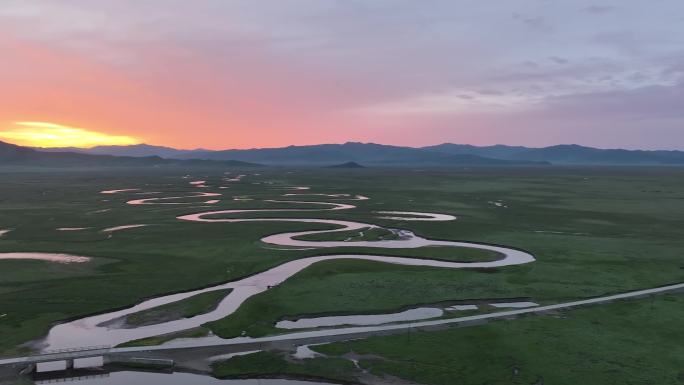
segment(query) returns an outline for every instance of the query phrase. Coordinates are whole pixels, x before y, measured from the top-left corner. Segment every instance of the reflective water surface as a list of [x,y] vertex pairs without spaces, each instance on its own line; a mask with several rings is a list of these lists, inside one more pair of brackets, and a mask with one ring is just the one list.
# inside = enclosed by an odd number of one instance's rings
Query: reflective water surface
[[73,382],[80,385],[172,385],[333,385],[328,383],[279,379],[251,379],[229,380],[222,380],[207,376],[185,373],[168,373],[146,372],[123,371],[119,372],[115,372],[90,375],[70,380],[67,378],[55,379],[35,380],[36,384],[60,382]]
[[82,263],[89,262],[92,258],[59,253],[49,253],[27,252],[12,252],[10,253],[0,253],[0,260],[4,259],[31,260],[39,260],[51,262],[64,263]]
[[327,326],[356,325],[378,325],[393,322],[410,321],[421,320],[440,317],[444,314],[443,310],[438,308],[422,308],[410,309],[402,312],[386,314],[350,315],[340,316],[331,316],[311,318],[302,318],[295,320],[282,320],[277,323],[276,327],[284,329],[300,329]]

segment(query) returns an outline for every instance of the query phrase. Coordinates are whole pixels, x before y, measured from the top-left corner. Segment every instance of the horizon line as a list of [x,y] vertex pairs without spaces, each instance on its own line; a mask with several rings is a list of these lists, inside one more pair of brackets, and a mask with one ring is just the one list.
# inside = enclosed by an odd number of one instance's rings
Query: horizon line
[[530,149],[539,149],[564,146],[573,146],[604,150],[647,151],[645,152],[660,151],[665,151],[682,152],[684,149],[653,149],[626,147],[602,147],[591,145],[587,145],[576,143],[560,143],[543,146],[538,146],[514,144],[505,144],[501,143],[481,145],[467,143],[445,142],[422,146],[415,146],[370,142],[355,141],[315,143],[316,144],[294,144],[270,147],[221,148],[203,148],[201,147],[192,149],[178,148],[170,146],[145,143],[145,142],[127,145],[99,145],[88,147],[78,147],[74,146],[62,147],[52,147],[26,146],[6,141],[0,141],[17,146],[41,150],[58,150],[63,149],[90,150],[98,148],[111,147],[123,148],[144,146],[161,147],[172,150],[188,152],[203,151],[211,152],[232,151],[264,150],[269,149],[282,149],[292,147],[308,147],[330,145],[342,145],[353,144],[374,145],[404,148],[423,149],[436,146],[445,145],[452,145],[469,146],[477,148],[483,148],[500,146],[505,147],[520,147]]

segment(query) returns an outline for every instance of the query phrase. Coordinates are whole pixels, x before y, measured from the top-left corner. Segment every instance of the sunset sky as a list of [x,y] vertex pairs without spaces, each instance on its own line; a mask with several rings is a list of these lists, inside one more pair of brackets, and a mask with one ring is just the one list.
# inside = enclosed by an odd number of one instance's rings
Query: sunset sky
[[483,145],[496,143],[537,146],[570,143],[607,147],[684,149],[684,0],[553,1],[549,0],[196,0],[63,0],[59,1],[3,0],[0,6],[0,140],[21,144],[64,145],[130,144],[140,142],[184,148],[245,148],[357,141],[416,146],[449,142]]

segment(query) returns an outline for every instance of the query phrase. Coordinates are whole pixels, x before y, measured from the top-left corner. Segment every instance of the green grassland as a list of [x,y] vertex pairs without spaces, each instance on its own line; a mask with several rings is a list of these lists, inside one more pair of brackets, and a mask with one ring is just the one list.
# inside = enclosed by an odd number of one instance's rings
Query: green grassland
[[[676,179],[680,169],[581,169],[475,170],[467,172],[425,172],[411,175],[400,186],[394,176],[379,184],[379,176],[364,182],[351,172],[326,177],[326,185],[357,187],[354,191],[371,197],[362,213],[334,213],[323,216],[358,219],[393,227],[408,228],[425,237],[502,244],[529,250],[539,259],[535,263],[495,269],[453,270],[407,267],[360,261],[334,261],[312,266],[275,289],[249,300],[234,315],[208,325],[218,334],[226,337],[238,335],[244,331],[249,335],[258,336],[275,332],[272,326],[277,320],[300,315],[393,312],[408,306],[454,300],[498,298],[530,298],[539,303],[552,303],[679,282],[684,279],[684,264],[681,226],[684,218],[675,211],[684,209],[684,183]],[[375,218],[373,211],[385,209],[443,212],[457,215],[459,220],[451,222],[384,221]],[[506,208],[494,206],[493,201],[505,202]],[[306,184],[307,180],[301,176],[293,183]],[[409,255],[415,250],[401,250]],[[642,201],[651,211],[644,210]]]
[[300,240],[315,241],[365,241],[388,240],[398,239],[397,235],[388,230],[380,228],[369,228],[367,227],[360,230],[348,231],[343,231],[330,233],[312,234],[295,237],[294,239]]
[[[291,279],[261,295],[250,299],[233,315],[207,325],[218,335],[227,338],[239,336],[244,332],[253,337],[285,332],[274,327],[275,323],[284,318],[297,318],[297,316],[312,316],[389,313],[420,305],[426,305],[445,301],[470,299],[491,298],[491,291],[486,287],[478,286],[478,282],[468,278],[468,272],[454,275],[453,271],[445,269],[401,266],[369,261],[338,260],[313,265]],[[503,290],[495,297],[509,298]]]
[[[334,380],[354,381],[360,377],[368,376],[364,371],[378,378],[398,378],[420,384],[440,385],[451,384],[474,384],[511,385],[515,384],[600,385],[612,384],[631,385],[675,385],[684,383],[684,331],[677,326],[684,315],[684,296],[680,294],[648,299],[634,300],[574,310],[555,315],[533,316],[467,328],[428,332],[412,332],[401,335],[371,338],[349,342],[311,346],[324,357],[297,361],[272,353],[262,353],[235,358],[215,364],[213,375],[238,377],[245,374],[262,373],[313,376]],[[356,358],[361,369],[349,368],[350,358]]]
[[322,359],[309,359],[299,362],[295,362],[285,359],[282,354],[267,352],[259,352],[244,356],[236,356],[227,361],[219,362],[212,366],[212,373],[215,377],[222,378],[266,377],[273,376],[290,376],[307,379],[324,379],[336,381],[350,382],[354,380],[353,374],[354,366],[352,362],[340,358]]
[[[0,314],[8,314],[0,319],[0,354],[17,353],[22,343],[41,337],[54,322],[127,306],[153,296],[194,289],[233,280],[297,258],[330,253],[402,255],[457,260],[491,260],[497,256],[476,251],[431,249],[385,250],[352,247],[315,250],[278,250],[263,247],[260,237],[280,232],[334,228],[319,224],[271,222],[247,223],[193,223],[176,220],[175,216],[207,210],[294,207],[288,204],[259,201],[295,191],[273,189],[280,186],[311,186],[310,192],[364,194],[372,199],[352,202],[357,210],[264,213],[252,216],[324,218],[350,220],[409,230],[428,238],[501,244],[528,250],[538,258],[533,264],[492,269],[466,269],[456,270],[389,265],[375,262],[343,260],[326,262],[311,266],[283,284],[247,301],[237,313],[208,325],[219,336],[272,334],[276,320],[306,314],[391,312],[418,304],[489,298],[528,298],[541,303],[552,303],[684,281],[684,215],[684,168],[577,168],[543,167],[539,168],[483,168],[440,170],[369,169],[351,170],[299,170],[259,169],[260,176],[249,175],[240,182],[222,182],[222,172],[199,170],[85,170],[69,172],[3,172],[0,193],[0,229],[13,229],[0,238],[0,252],[23,251],[63,252],[96,257],[89,265],[59,265],[33,261],[0,261]],[[463,356],[459,337],[503,352],[514,343],[494,332],[481,331],[504,326],[494,325],[439,333],[456,333],[440,356]],[[186,199],[197,203],[190,206],[161,205],[133,206],[124,204],[127,199],[180,195],[201,191],[221,192],[227,197]],[[448,222],[395,221],[376,218],[379,211],[423,211],[456,215],[459,220]],[[518,320],[521,333],[512,333],[520,339],[541,339],[566,319],[546,318]],[[139,187],[162,195],[98,194],[100,190]],[[396,368],[389,369],[374,363],[375,370],[431,383],[445,383],[439,379],[409,375]],[[100,229],[129,224],[150,225],[106,235]],[[657,326],[665,333],[678,327],[667,317]],[[188,184],[191,180],[206,180],[210,188],[199,189]],[[431,349],[409,348],[404,354],[417,357]],[[570,365],[581,366],[581,359],[562,352]],[[90,227],[84,231],[58,232],[57,227]],[[559,332],[555,345],[577,336]],[[231,196],[248,195],[255,201],[232,201]],[[218,205],[201,205],[208,199],[223,199]],[[608,345],[601,333],[592,336]],[[326,201],[325,197],[306,197],[310,200]],[[623,369],[627,372],[640,370],[638,366]],[[438,333],[424,333],[438,341]],[[528,326],[536,321],[548,326]],[[630,335],[619,336],[625,344]],[[313,210],[313,205],[295,204]]]

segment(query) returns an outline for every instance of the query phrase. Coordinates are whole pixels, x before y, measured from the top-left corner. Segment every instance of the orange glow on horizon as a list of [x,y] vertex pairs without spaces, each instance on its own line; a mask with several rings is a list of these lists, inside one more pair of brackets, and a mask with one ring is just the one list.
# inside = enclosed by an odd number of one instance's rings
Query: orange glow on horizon
[[73,147],[86,148],[104,145],[129,145],[142,143],[134,137],[118,135],[112,135],[87,129],[48,122],[22,121],[13,123],[13,127],[0,131],[0,139],[9,141],[15,144],[24,146],[48,148],[61,147]]

